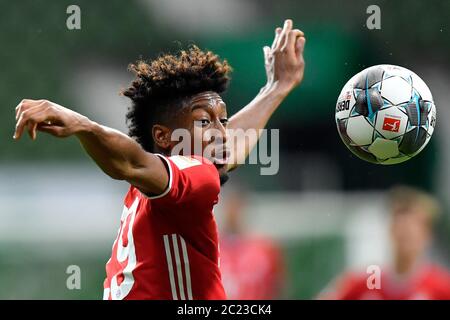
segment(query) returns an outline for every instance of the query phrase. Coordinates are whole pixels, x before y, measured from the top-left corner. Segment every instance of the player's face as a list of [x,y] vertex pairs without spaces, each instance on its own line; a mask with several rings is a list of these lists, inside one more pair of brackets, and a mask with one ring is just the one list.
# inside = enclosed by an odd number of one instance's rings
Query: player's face
[[[193,154],[200,154],[214,163],[219,172],[222,182],[226,181],[227,163],[229,155],[229,151],[226,146],[227,134],[226,136],[227,116],[227,112],[226,105],[218,94],[212,91],[208,91],[197,94],[191,98],[189,105],[183,112],[183,127],[188,128],[191,135],[191,149]],[[201,146],[201,150],[197,150],[197,146]]]
[[431,235],[429,223],[427,214],[421,206],[417,205],[412,205],[406,208],[396,207],[392,207],[393,215],[391,226],[391,232],[394,248],[394,249],[398,255],[409,258],[419,258],[425,250],[429,242]]

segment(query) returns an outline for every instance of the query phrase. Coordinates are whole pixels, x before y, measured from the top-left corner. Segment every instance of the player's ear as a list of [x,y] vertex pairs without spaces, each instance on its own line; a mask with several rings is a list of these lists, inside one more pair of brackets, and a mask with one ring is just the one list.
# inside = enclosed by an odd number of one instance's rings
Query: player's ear
[[157,146],[161,149],[166,150],[170,148],[171,144],[171,129],[163,125],[158,124],[154,124],[152,128],[152,134],[153,140]]

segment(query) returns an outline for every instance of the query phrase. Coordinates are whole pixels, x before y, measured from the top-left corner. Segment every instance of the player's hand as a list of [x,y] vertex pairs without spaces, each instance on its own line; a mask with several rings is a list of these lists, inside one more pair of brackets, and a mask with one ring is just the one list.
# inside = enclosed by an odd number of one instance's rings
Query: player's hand
[[276,84],[285,91],[288,92],[301,83],[304,73],[304,64],[303,52],[306,40],[303,32],[297,29],[293,29],[293,21],[289,19],[285,21],[283,28],[276,28],[274,41],[271,47],[267,46],[263,47],[267,80],[267,87]]
[[13,138],[17,140],[21,138],[24,130],[28,130],[31,139],[35,140],[37,131],[46,132],[57,137],[66,137],[76,133],[82,129],[89,120],[85,117],[71,110],[49,101],[45,100],[37,100],[23,99],[18,105],[15,110],[16,118],[16,126]]

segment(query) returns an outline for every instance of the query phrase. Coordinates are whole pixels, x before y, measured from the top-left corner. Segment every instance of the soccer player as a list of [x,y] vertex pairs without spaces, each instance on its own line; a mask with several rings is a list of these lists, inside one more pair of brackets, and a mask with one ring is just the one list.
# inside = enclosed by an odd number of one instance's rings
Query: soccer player
[[432,239],[432,227],[440,208],[435,199],[426,193],[410,187],[396,187],[390,191],[389,203],[391,218],[391,223],[390,227],[392,243],[393,261],[392,267],[381,268],[379,287],[368,286],[368,274],[364,273],[347,272],[338,279],[331,289],[326,290],[320,298],[328,299],[363,300],[406,300],[420,299],[439,300],[450,300],[450,275],[447,270],[428,260],[425,255]]
[[[228,120],[226,106],[220,95],[224,92],[229,81],[230,65],[211,52],[205,52],[194,46],[176,55],[164,55],[148,63],[142,61],[130,67],[137,77],[123,94],[131,99],[132,105],[127,115],[129,123],[129,136],[101,125],[76,112],[47,100],[22,100],[16,108],[16,127],[14,138],[19,140],[26,129],[34,141],[38,130],[57,137],[76,136],[90,156],[104,172],[114,179],[125,180],[131,184],[125,199],[118,236],[113,245],[112,254],[106,266],[107,277],[104,283],[104,299],[225,299],[220,270],[217,227],[212,210],[217,202],[221,184],[227,180],[227,172],[237,167],[257,143],[257,136],[249,141],[245,148],[227,148],[227,129],[258,130],[264,128],[270,117],[290,91],[302,81],[304,69],[303,51],[305,43],[304,32],[293,28],[292,20],[286,20],[282,28],[276,28],[272,47],[263,47],[267,82],[253,101]],[[191,152],[175,152],[178,141],[171,136],[178,128],[190,132]],[[201,157],[210,149],[208,158]],[[194,152],[199,144],[202,150]],[[245,135],[236,139],[248,139]],[[243,145],[236,142],[233,146]]]

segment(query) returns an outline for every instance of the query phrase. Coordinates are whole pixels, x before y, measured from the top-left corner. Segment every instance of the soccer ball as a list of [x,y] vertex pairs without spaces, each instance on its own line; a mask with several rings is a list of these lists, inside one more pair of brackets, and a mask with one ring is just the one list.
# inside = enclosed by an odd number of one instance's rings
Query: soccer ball
[[348,81],[342,90],[337,100],[335,118],[338,131],[341,138],[347,147],[360,158],[369,162],[379,164],[397,164],[410,159],[422,151],[429,141],[433,133],[436,123],[436,110],[430,90],[421,78],[411,71],[402,67],[391,65],[376,65],[368,68],[357,74]]

